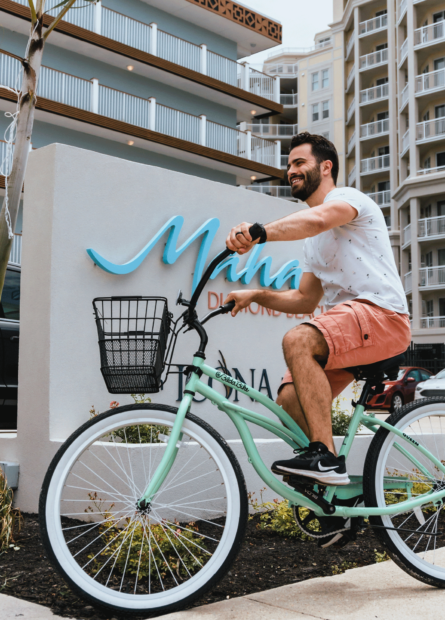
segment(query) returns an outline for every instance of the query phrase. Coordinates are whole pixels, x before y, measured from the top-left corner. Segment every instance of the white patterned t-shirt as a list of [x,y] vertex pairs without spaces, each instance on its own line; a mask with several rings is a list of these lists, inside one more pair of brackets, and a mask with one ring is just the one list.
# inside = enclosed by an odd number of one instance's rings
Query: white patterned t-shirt
[[303,272],[311,272],[321,281],[328,310],[340,303],[357,299],[367,300],[381,307],[402,314],[408,314],[408,310],[405,293],[397,270],[388,234],[386,223],[381,210],[371,198],[356,189],[347,187],[335,189],[328,193],[324,201],[340,200],[346,202],[356,209],[358,213],[357,217],[349,223],[332,229],[310,238],[306,239],[304,250],[304,265]]

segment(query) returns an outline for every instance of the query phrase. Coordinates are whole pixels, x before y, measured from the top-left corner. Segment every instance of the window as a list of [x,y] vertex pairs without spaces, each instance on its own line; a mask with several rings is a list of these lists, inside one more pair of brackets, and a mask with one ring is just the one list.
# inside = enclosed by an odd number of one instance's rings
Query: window
[[442,57],[435,60],[434,61],[434,71],[439,70],[445,68],[445,57]]
[[406,375],[406,379],[410,378],[414,378],[416,382],[419,382],[420,380],[420,374],[419,370],[412,370]]
[[438,252],[438,265],[441,266],[445,266],[445,249],[439,249]]
[[434,315],[434,304],[433,300],[430,300],[426,301],[426,316],[429,317],[433,317]]
[[388,43],[383,43],[381,44],[376,46],[376,51],[380,51],[388,48]]
[[7,269],[3,291],[0,306],[0,314],[1,318],[16,320],[20,320],[20,272]]
[[380,15],[385,15],[387,14],[387,10],[385,9],[383,10],[377,11],[375,15],[377,17],[382,16]]
[[388,83],[388,77],[384,77],[376,80],[376,86],[378,86],[383,85]]
[[445,200],[443,200],[437,202],[437,215],[440,216],[445,216]]
[[319,89],[319,74],[317,71],[316,73],[312,73],[312,91],[315,91]]
[[329,71],[330,70],[326,69],[322,71],[322,88],[327,88],[329,85]]
[[432,214],[432,210],[431,205],[429,205],[425,207],[421,207],[420,211],[420,215],[421,219],[426,218],[430,218]]
[[387,111],[383,112],[381,112],[377,114],[377,120],[385,120],[389,118],[389,112]]
[[411,271],[412,269],[412,255],[410,251],[408,254],[408,271]]
[[430,169],[431,167],[431,158],[429,157],[424,160],[424,169]]
[[433,258],[432,251],[431,251],[426,254],[422,256],[421,257],[421,266],[424,267],[432,267],[433,262]]
[[423,116],[423,121],[427,121],[430,120],[429,117],[429,111],[427,111]]
[[436,154],[436,166],[439,167],[445,167],[445,152],[441,152]]
[[445,315],[445,298],[439,298],[439,316],[444,317]]
[[312,105],[312,121],[314,122],[319,120],[319,105],[318,103]]
[[329,118],[329,101],[326,101],[322,102],[322,118],[324,119]]
[[322,134],[321,135],[328,140],[329,140],[329,131],[325,131],[327,132],[322,132]]
[[431,374],[424,370],[420,370],[421,380],[424,381],[428,380],[431,376]]

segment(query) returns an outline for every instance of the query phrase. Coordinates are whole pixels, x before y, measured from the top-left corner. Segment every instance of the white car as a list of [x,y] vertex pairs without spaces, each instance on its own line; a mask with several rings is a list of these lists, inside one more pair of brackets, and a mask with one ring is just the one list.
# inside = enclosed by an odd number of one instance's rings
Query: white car
[[429,378],[428,380],[418,383],[415,390],[414,400],[428,397],[441,396],[445,396],[445,368],[436,375]]

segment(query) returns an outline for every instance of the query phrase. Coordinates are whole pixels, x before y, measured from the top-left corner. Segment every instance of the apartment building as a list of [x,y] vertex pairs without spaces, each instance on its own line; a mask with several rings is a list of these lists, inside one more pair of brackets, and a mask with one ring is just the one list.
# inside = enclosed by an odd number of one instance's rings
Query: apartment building
[[[280,151],[274,140],[258,137],[237,128],[238,123],[249,121],[256,114],[281,114],[279,78],[269,76],[238,60],[254,52],[269,49],[281,43],[281,25],[270,18],[228,0],[99,0],[82,8],[71,9],[49,39],[44,52],[33,135],[33,149],[55,142],[59,142],[234,185],[248,183],[251,177],[281,179]],[[21,65],[15,56],[24,56],[30,27],[30,12],[27,0],[0,0],[0,131],[2,136],[9,122],[3,112],[14,111],[16,96],[1,86],[19,87]],[[48,0],[47,26],[59,9],[50,10],[59,0]],[[0,159],[5,155],[5,143],[0,141]],[[0,181],[0,195],[4,190],[4,176]]]

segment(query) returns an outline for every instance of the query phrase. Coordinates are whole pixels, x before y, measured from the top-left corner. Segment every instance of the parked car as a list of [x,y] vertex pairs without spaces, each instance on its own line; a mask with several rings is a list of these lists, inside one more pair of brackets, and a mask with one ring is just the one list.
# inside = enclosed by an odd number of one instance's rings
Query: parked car
[[436,375],[432,375],[425,381],[420,382],[417,386],[415,392],[415,399],[419,399],[428,397],[439,396],[445,396],[445,368]]
[[20,283],[21,269],[19,265],[8,264],[0,307],[0,397],[0,430],[15,430],[17,426],[17,407],[18,373],[19,337],[20,303]]
[[429,379],[433,374],[424,368],[414,367],[401,367],[396,381],[384,381],[385,389],[383,393],[374,396],[367,402],[367,407],[375,409],[386,409],[392,412],[405,404],[413,401],[416,387],[420,383]]

